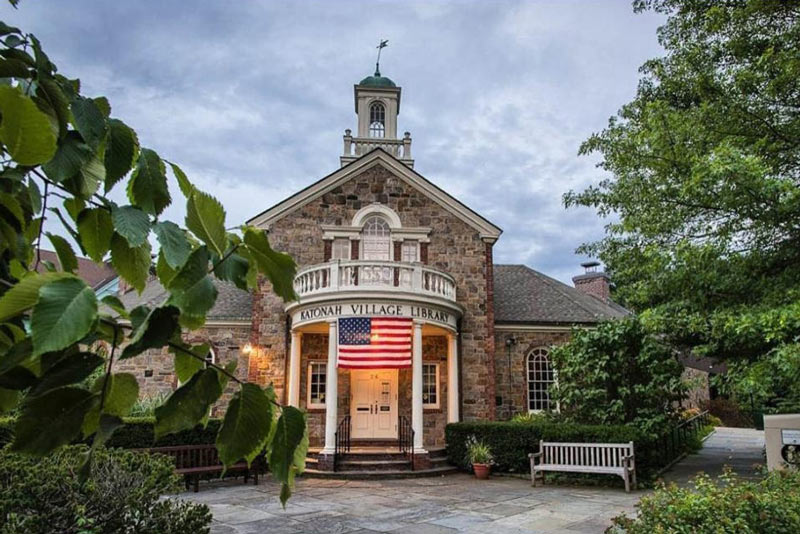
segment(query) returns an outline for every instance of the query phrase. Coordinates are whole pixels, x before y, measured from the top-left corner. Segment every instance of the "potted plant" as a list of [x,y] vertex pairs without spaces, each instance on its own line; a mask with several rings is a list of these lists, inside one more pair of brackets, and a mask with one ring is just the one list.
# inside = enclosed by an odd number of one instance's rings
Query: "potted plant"
[[491,449],[486,443],[478,440],[472,435],[467,442],[467,457],[473,468],[474,473],[478,479],[484,479],[488,478],[493,460]]

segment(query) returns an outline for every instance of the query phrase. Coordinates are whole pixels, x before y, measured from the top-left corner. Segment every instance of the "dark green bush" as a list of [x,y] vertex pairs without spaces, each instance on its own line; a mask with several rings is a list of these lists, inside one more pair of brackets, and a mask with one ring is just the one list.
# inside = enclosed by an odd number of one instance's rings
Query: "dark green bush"
[[180,490],[180,479],[174,474],[172,461],[164,456],[113,449],[97,449],[94,456],[93,477],[82,485],[78,480],[77,473],[88,449],[84,446],[68,446],[45,458],[34,458],[9,452],[7,448],[0,451],[0,534],[49,534],[53,533],[110,534],[208,534],[211,516],[207,506],[173,499],[160,499],[162,495]]
[[[125,425],[116,431],[107,444],[109,448],[137,449],[162,446],[211,444],[215,443],[217,433],[222,421],[218,419],[211,419],[205,428],[199,425],[191,430],[187,430],[165,436],[156,441],[154,437],[154,427],[155,419],[151,417],[131,417],[125,419]],[[15,421],[13,418],[0,418],[0,448],[13,439],[13,429]]]
[[[632,426],[616,425],[580,425],[582,424],[535,421],[530,423],[522,422],[478,422],[449,424],[446,428],[446,439],[448,456],[451,463],[465,469],[470,468],[466,459],[466,441],[471,435],[489,445],[495,460],[494,470],[507,472],[529,472],[528,454],[537,451],[540,440],[562,442],[587,442],[626,443],[633,440],[635,444],[647,441],[644,434]],[[638,465],[637,472],[650,466]]]
[[759,481],[742,481],[729,471],[714,481],[706,475],[699,475],[694,482],[695,488],[680,488],[674,485],[662,487],[639,502],[637,518],[632,519],[623,515],[614,519],[614,525],[606,531],[611,534],[667,534],[674,533],[711,534],[795,534],[800,532],[800,471],[776,471]]
[[191,430],[187,430],[164,436],[156,441],[154,437],[154,427],[155,419],[150,417],[125,418],[125,425],[117,430],[108,443],[108,447],[116,447],[128,449],[148,448],[156,446],[194,445],[215,443],[217,433],[221,424],[221,419],[211,419],[205,428],[199,425]]

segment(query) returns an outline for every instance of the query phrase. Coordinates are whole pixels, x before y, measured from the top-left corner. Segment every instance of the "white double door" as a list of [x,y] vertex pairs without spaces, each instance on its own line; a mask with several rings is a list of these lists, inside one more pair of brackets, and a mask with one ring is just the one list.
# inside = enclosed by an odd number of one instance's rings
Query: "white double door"
[[351,370],[351,388],[352,396],[351,403],[352,439],[393,439],[397,437],[397,426],[398,418],[397,407],[398,399],[397,395],[398,371],[394,370]]

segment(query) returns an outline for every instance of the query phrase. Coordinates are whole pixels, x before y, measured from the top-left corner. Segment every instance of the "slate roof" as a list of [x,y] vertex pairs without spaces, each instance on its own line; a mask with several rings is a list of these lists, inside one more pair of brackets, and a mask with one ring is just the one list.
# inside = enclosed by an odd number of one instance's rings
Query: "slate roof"
[[[214,306],[207,315],[207,320],[250,320],[252,311],[252,297],[249,292],[238,289],[234,284],[213,278],[213,282],[219,292]],[[141,295],[134,290],[130,290],[120,297],[127,309],[143,304],[153,307],[162,303],[166,297],[166,290],[154,276],[147,284]]]
[[500,265],[494,264],[494,275],[495,323],[501,323],[562,325],[577,324],[590,324],[605,320],[623,317],[630,313],[614,302],[606,303],[524,265]]

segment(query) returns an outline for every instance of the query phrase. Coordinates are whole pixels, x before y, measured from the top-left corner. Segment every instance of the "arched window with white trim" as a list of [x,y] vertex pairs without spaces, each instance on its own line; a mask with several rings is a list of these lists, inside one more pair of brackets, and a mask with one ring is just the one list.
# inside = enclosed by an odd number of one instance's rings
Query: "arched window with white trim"
[[535,348],[529,354],[527,358],[528,409],[530,411],[550,411],[556,408],[555,404],[551,400],[551,388],[555,382],[555,375],[549,359],[547,348]]
[[372,260],[387,261],[391,260],[391,231],[388,223],[383,217],[375,215],[368,218],[365,222],[362,232],[362,245],[363,259],[368,260]]
[[369,137],[374,138],[381,138],[385,137],[385,106],[380,102],[373,102],[370,106],[369,113],[370,117],[369,126]]

